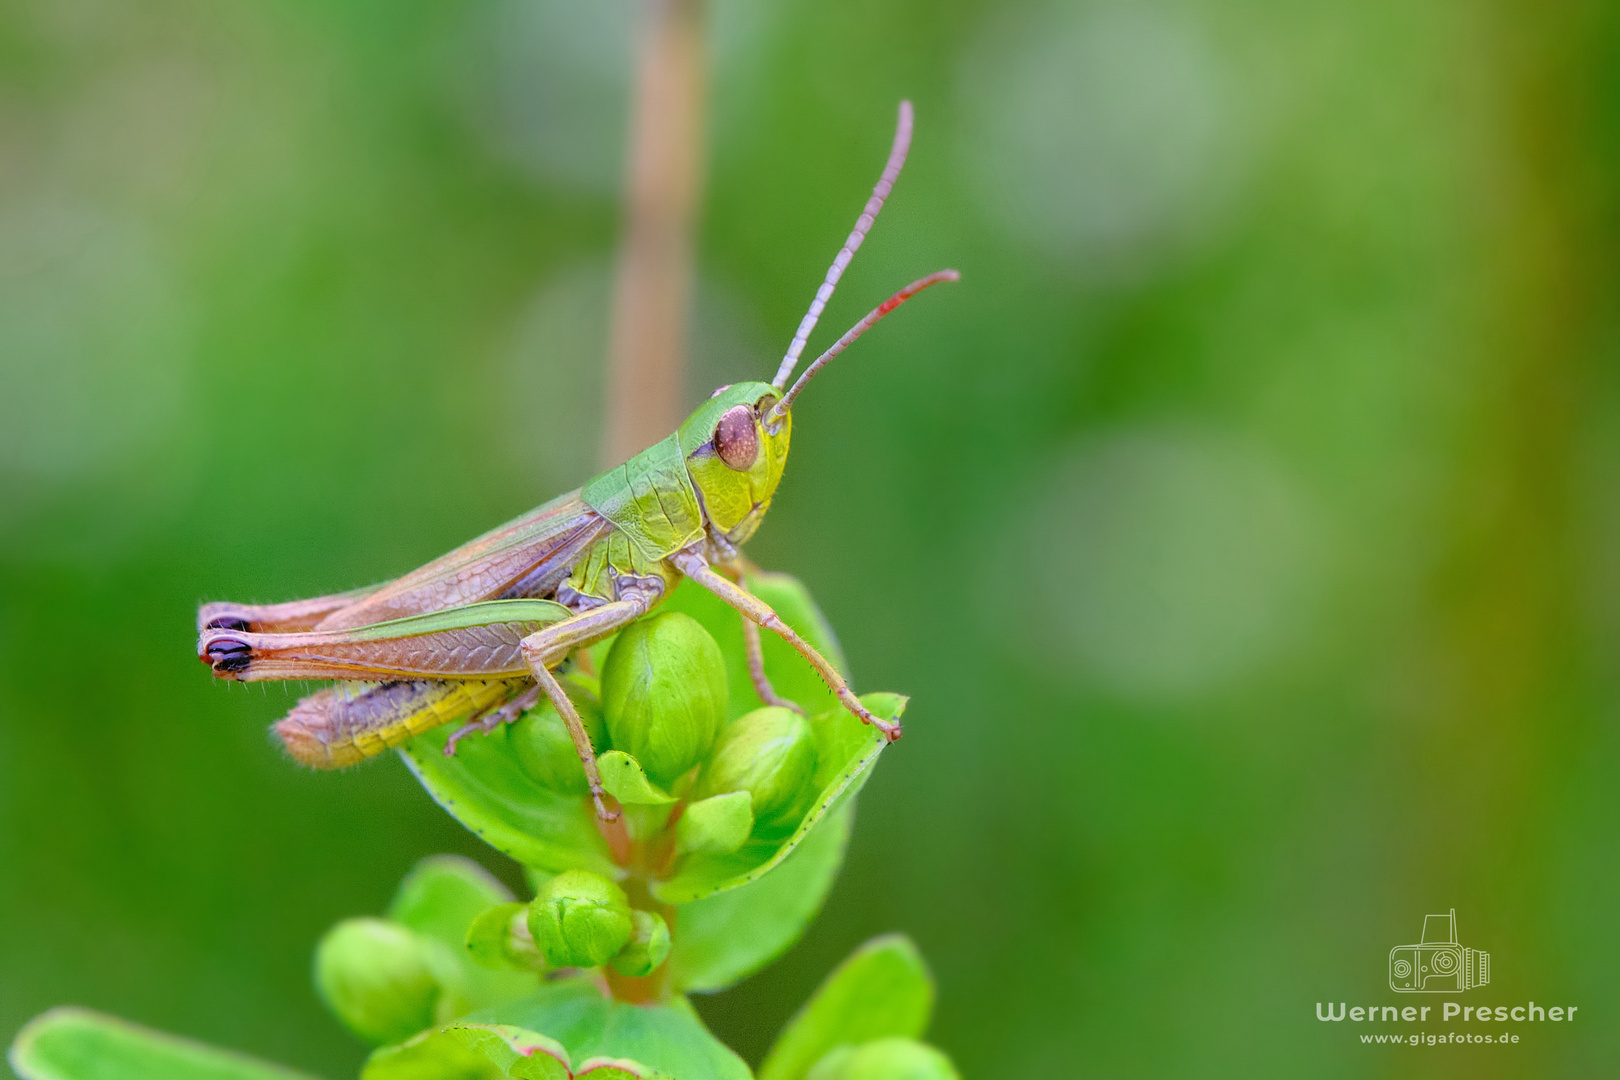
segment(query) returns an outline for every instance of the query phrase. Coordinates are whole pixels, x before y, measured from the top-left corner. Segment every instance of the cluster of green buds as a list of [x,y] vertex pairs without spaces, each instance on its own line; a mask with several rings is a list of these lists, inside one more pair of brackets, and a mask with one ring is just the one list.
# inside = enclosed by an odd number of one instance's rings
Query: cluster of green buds
[[372,1045],[393,1044],[472,1011],[532,992],[533,979],[487,971],[466,954],[464,942],[470,921],[493,903],[511,901],[511,893],[490,874],[467,859],[441,855],[424,860],[404,879],[384,916],[347,918],[330,929],[316,946],[314,980],[317,992],[336,1017],[359,1038]]
[[[571,870],[545,879],[530,903],[517,902],[493,877],[468,860],[443,855],[425,860],[407,876],[384,916],[345,919],[329,931],[316,950],[315,983],[334,1014],[360,1038],[376,1047],[361,1080],[418,1080],[425,1076],[474,1076],[496,1080],[600,1074],[624,1080],[961,1080],[947,1056],[921,1040],[933,1007],[933,982],[916,948],[902,936],[879,937],[862,946],[833,971],[784,1029],[756,1074],[718,1043],[683,1002],[627,1004],[614,1001],[604,972],[635,980],[654,973],[672,953],[669,926],[661,914],[633,909],[623,888],[599,874]],[[595,1054],[616,1032],[641,1059],[639,1063],[618,1052],[610,1064]]]
[[[616,820],[598,820],[572,739],[554,708],[546,703],[488,735],[464,740],[446,755],[444,730],[430,731],[402,748],[413,771],[446,810],[524,867],[534,898],[519,900],[499,887],[461,888],[455,916],[424,925],[391,908],[386,918],[348,920],[332,930],[317,959],[317,984],[335,1014],[377,1049],[365,1080],[402,1080],[449,1067],[471,1048],[504,1071],[517,1067],[505,1056],[543,1053],[587,1067],[597,1044],[562,1046],[553,1036],[576,1031],[582,1010],[616,1033],[614,1058],[637,1058],[654,1073],[689,1080],[741,1080],[749,1070],[702,1028],[683,998],[732,986],[769,962],[801,935],[835,878],[852,822],[852,801],[887,743],[834,699],[812,669],[784,644],[766,638],[764,665],[777,693],[800,708],[764,703],[757,694],[736,613],[701,594],[677,592],[660,610],[575,658],[559,675],[586,728]],[[778,1080],[838,1080],[947,1080],[955,1076],[936,1051],[914,1040],[923,1032],[914,1009],[893,1023],[850,1029],[837,1019],[813,1023],[814,1037],[760,1076]],[[778,575],[749,583],[801,634],[842,667],[836,640],[800,584]],[[861,699],[874,714],[896,720],[906,701],[896,694],[868,694]],[[901,979],[932,994],[919,960]],[[706,1073],[680,1055],[697,1049],[716,1071]],[[636,1043],[623,1032],[644,1025],[649,1042]]]
[[[604,787],[623,812],[611,825],[597,819],[571,739],[549,706],[447,751],[448,726],[424,733],[400,748],[410,768],[443,808],[523,868],[534,897],[524,902],[472,861],[447,855],[427,859],[411,871],[382,915],[343,919],[316,948],[313,982],[335,1017],[373,1049],[360,1080],[472,1077],[507,1080],[960,1080],[946,1057],[923,1041],[933,1006],[933,982],[911,942],[899,936],[870,940],[835,970],[780,1034],[756,1072],[708,1031],[687,999],[734,987],[782,954],[812,921],[838,873],[853,820],[853,802],[887,742],[835,700],[812,669],[784,644],[766,637],[763,662],[777,699],[797,702],[805,713],[761,700],[735,613],[699,589],[682,587],[655,613],[561,673],[597,750]],[[140,1080],[177,1080],[228,1075],[246,1080],[286,1080],[287,1070],[178,1041],[78,1010],[56,1010],[38,1019],[20,1036],[8,1059],[25,1080],[64,1080],[85,1075],[70,1064],[94,1061],[101,1074]],[[747,586],[839,668],[844,667],[835,638],[801,584],[782,575],[756,575]],[[879,718],[898,720],[906,699],[878,692],[860,699]]]
[[[638,840],[651,842],[660,832],[671,828],[674,853],[728,854],[753,839],[779,840],[794,831],[810,807],[819,752],[810,722],[801,714],[780,706],[761,707],[728,721],[730,697],[726,659],[714,638],[699,621],[679,611],[661,612],[624,630],[602,650],[599,679],[576,668],[564,680],[601,762],[607,791],[632,809],[631,826]],[[581,797],[586,793],[585,777],[562,720],[549,704],[531,711],[514,725],[508,739],[522,768],[535,782],[555,792]]]
[[544,881],[532,903],[501,903],[480,914],[467,930],[466,947],[474,962],[493,970],[545,971],[568,968],[596,968],[607,964],[623,976],[643,977],[657,969],[669,955],[672,940],[667,922],[660,913],[632,909],[623,888],[605,877],[583,870],[570,870]]

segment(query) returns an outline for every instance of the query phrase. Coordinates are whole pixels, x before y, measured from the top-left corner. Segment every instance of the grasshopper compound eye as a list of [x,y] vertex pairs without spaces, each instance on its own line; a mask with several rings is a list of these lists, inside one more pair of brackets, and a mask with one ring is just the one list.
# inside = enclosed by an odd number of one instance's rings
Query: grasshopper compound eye
[[713,438],[715,449],[722,461],[733,470],[746,471],[753,466],[758,457],[759,445],[754,412],[748,405],[738,405],[726,411],[717,423]]

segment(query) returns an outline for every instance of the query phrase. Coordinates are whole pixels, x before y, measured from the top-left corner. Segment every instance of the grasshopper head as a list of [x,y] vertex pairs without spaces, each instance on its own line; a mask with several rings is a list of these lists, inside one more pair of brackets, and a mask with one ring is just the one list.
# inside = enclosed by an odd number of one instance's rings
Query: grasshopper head
[[909,284],[862,319],[806,368],[790,388],[788,384],[810,335],[846,267],[862,243],[900,173],[909,148],[913,123],[912,106],[903,100],[888,161],[855,226],[832,265],[787,350],[771,383],[745,382],[721,387],[680,426],[678,436],[686,467],[703,500],[710,523],[733,543],[742,543],[752,535],[766,511],[782,475],[789,448],[792,402],[814,375],[878,321],[920,291],[936,283],[959,279],[956,270],[942,270]]
[[721,387],[681,425],[678,435],[687,470],[700,493],[711,524],[733,543],[743,543],[752,535],[768,509],[783,472],[789,449],[791,418],[787,412],[771,413],[782,393],[767,382],[745,382]]

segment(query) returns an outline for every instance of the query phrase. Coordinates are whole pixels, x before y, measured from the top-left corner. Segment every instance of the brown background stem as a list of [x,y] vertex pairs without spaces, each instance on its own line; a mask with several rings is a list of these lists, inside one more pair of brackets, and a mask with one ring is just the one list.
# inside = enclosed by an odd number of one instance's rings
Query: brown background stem
[[625,183],[626,211],[616,270],[608,356],[606,419],[602,449],[603,464],[617,464],[672,432],[681,418],[685,377],[685,353],[692,282],[694,222],[702,186],[703,120],[706,84],[701,0],[647,0],[644,11],[634,90]]

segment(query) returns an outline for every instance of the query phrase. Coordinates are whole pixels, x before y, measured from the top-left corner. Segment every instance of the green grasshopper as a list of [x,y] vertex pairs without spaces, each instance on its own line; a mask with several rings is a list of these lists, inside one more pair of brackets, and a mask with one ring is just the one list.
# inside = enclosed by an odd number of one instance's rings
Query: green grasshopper
[[516,719],[546,696],[567,725],[599,816],[609,821],[618,815],[605,804],[594,752],[578,712],[553,672],[571,656],[650,612],[684,576],[741,613],[751,679],[762,701],[803,711],[772,690],[762,662],[760,627],[774,631],[810,663],[849,710],[893,741],[901,728],[869,713],[831,663],[740,584],[751,569],[738,548],[754,534],[769,507],[788,458],[792,403],[814,374],[888,313],[925,287],[959,277],[953,269],[936,272],[905,287],[858,322],[783,391],[827,302],[897,179],[909,148],[913,111],[903,101],[891,152],[877,185],[804,316],[772,382],[742,382],[721,387],[672,434],[616,468],[394,581],[351,592],[275,605],[208,604],[199,610],[199,657],[221,678],[240,680],[338,679],[338,683],[303,699],[274,728],[294,758],[317,769],[347,766],[437,726],[470,716],[445,747],[452,754],[460,737]]

